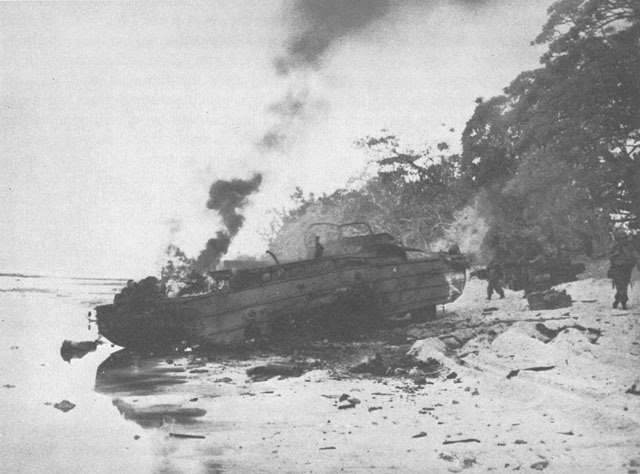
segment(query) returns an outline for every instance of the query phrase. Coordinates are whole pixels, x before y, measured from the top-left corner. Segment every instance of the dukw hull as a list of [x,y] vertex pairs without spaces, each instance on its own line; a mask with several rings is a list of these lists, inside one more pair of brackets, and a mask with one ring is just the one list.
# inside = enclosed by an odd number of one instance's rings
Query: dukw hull
[[[466,281],[464,266],[453,262],[451,257],[441,254],[425,254],[424,258],[410,260],[396,256],[362,256],[328,257],[263,268],[265,280],[247,287],[186,297],[161,299],[141,308],[134,305],[105,305],[97,308],[97,320],[100,333],[113,343],[124,347],[147,346],[184,340],[199,341],[221,345],[237,345],[260,334],[272,333],[279,322],[302,315],[316,316],[332,312],[348,303],[356,310],[364,308],[374,317],[388,317],[409,313],[435,316],[435,306],[452,302],[461,295]],[[347,311],[341,317],[350,317]],[[278,278],[269,278],[277,273]]]

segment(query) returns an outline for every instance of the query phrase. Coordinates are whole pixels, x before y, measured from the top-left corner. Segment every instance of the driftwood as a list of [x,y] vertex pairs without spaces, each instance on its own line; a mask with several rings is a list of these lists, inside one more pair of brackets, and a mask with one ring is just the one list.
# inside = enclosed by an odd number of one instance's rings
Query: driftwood
[[468,439],[452,440],[447,440],[442,443],[444,445],[459,443],[466,443],[473,442],[480,443],[481,441],[475,438],[466,438]]
[[557,366],[542,366],[538,367],[533,367],[521,369],[517,369],[510,371],[508,375],[506,376],[508,380],[509,379],[518,375],[520,371],[547,371],[552,369],[556,367]]
[[201,435],[186,434],[178,433],[169,433],[170,437],[179,438],[199,439],[205,439],[205,436]]

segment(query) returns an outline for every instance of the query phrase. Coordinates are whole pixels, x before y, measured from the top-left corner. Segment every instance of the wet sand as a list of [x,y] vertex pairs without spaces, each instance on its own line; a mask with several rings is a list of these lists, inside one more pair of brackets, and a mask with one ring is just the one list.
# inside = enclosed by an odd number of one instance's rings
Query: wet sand
[[[447,307],[446,319],[399,329],[388,335],[404,352],[414,340],[448,333],[463,345],[440,354],[441,372],[423,380],[405,373],[386,377],[350,373],[346,368],[366,355],[372,355],[382,346],[371,343],[318,345],[311,350],[299,350],[295,358],[309,369],[303,376],[253,382],[245,370],[264,362],[291,362],[290,354],[256,356],[246,359],[191,353],[139,357],[105,344],[81,358],[62,361],[59,347],[65,338],[79,341],[96,339],[95,325],[88,327],[85,312],[112,287],[79,281],[14,282],[5,277],[1,288],[17,288],[18,283],[30,291],[0,291],[2,311],[0,341],[0,456],[3,472],[74,472],[199,473],[232,472],[595,472],[640,472],[640,396],[627,392],[635,382],[640,390],[640,292],[636,272],[631,293],[634,303],[627,312],[610,308],[611,285],[596,272],[593,278],[563,285],[576,301],[572,307],[548,311],[528,311],[520,292],[507,292],[507,299],[484,302],[484,282],[471,280],[461,300]],[[52,405],[68,399],[75,407],[65,413]],[[558,334],[543,336],[534,326],[541,323]],[[343,394],[360,402],[341,410]],[[538,366],[553,367],[542,371],[521,370]]]

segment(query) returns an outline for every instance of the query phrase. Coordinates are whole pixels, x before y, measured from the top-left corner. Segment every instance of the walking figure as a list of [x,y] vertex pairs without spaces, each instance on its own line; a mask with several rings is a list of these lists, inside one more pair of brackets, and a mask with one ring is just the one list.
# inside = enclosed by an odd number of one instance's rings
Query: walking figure
[[502,300],[505,296],[500,281],[502,277],[501,265],[497,261],[493,260],[487,267],[487,277],[488,281],[487,292],[487,300],[491,300],[492,295],[494,291],[499,295]]
[[619,303],[624,311],[627,309],[628,295],[628,287],[630,283],[633,268],[637,263],[640,267],[640,258],[628,236],[617,237],[610,259],[610,267],[607,276],[612,279],[612,285],[616,292],[614,297],[613,308],[617,308]]

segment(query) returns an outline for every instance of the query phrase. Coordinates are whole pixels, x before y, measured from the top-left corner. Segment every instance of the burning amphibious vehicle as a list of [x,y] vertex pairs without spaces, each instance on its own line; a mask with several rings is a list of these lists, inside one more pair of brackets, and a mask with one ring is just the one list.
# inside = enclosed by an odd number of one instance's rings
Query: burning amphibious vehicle
[[185,340],[223,345],[241,344],[247,340],[276,332],[280,328],[314,322],[324,324],[348,323],[358,313],[357,324],[367,325],[369,319],[378,321],[409,313],[415,321],[435,317],[436,305],[452,302],[462,294],[466,279],[466,259],[458,253],[431,253],[405,247],[388,233],[374,233],[367,223],[352,223],[340,225],[321,223],[310,226],[305,237],[308,259],[281,263],[273,253],[273,264],[245,268],[241,265],[209,273],[213,287],[207,293],[170,298],[158,296],[141,300],[131,299],[97,307],[97,320],[100,333],[111,342],[124,347],[137,347],[171,343]]

